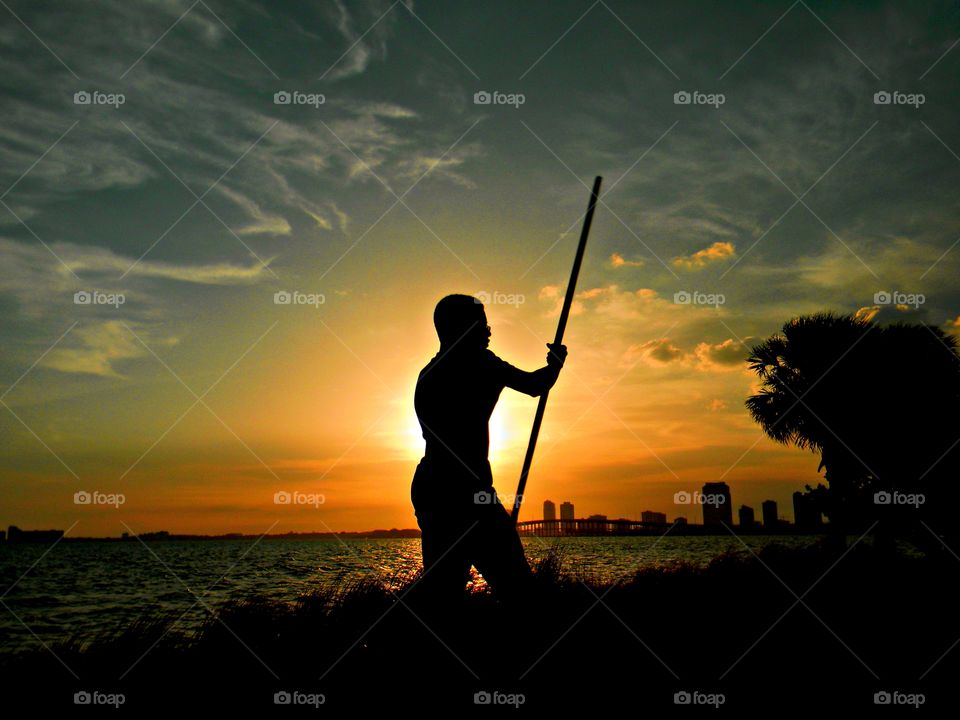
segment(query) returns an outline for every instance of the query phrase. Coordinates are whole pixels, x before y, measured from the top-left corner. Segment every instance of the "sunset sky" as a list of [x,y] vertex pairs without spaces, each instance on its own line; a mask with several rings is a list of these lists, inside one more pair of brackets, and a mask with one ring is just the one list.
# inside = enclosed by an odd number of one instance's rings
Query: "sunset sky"
[[[3,119],[0,125],[0,385],[0,526],[68,529],[71,535],[118,535],[124,531],[243,533],[416,527],[408,488],[423,446],[412,404],[417,373],[438,350],[431,310],[449,292],[485,294],[494,353],[528,371],[541,366],[553,334],[593,176],[605,180],[567,333],[568,361],[550,397],[522,518],[540,518],[543,499],[575,502],[578,516],[636,517],[647,508],[700,521],[699,511],[672,503],[675,492],[722,479],[730,484],[735,508],[773,498],[792,520],[791,493],[817,481],[818,456],[766,440],[743,406],[757,383],[744,362],[748,349],[798,314],[826,310],[929,322],[956,332],[960,319],[958,224],[960,8],[952,3],[763,3],[735,10],[718,3],[530,2],[526,3],[106,1],[47,7],[17,0],[0,7]],[[491,422],[491,460],[499,492],[513,494],[537,400],[506,389]],[[79,491],[124,494],[123,506],[74,504]],[[323,504],[275,505],[278,491],[323,495]],[[922,294],[922,304],[877,305],[877,292]],[[677,293],[722,294],[720,305],[676,302]],[[77,304],[77,292],[122,296],[124,302]],[[477,104],[477,92],[501,93],[515,104]],[[277,304],[277,292],[298,293],[315,304]],[[279,92],[301,93],[291,105],[274,102]]]

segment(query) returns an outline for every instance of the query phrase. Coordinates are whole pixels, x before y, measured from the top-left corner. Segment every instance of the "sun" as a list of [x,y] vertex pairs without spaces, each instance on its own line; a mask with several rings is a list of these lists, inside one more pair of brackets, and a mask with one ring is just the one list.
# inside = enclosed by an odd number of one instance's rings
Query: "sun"
[[[503,461],[509,453],[512,444],[516,443],[517,439],[511,431],[509,413],[509,408],[498,406],[494,411],[489,422],[489,459],[493,465]],[[424,440],[421,427],[415,412],[411,410],[404,410],[404,418],[401,422],[402,432],[402,446],[410,458],[419,460],[423,456],[424,446]]]

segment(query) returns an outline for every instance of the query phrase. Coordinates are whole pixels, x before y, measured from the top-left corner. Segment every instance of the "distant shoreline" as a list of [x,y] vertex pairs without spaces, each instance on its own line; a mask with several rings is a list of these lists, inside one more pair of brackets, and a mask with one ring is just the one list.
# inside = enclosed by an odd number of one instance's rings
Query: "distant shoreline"
[[[248,540],[381,539],[420,539],[421,531],[415,528],[399,529],[394,528],[365,531],[321,532],[296,532],[262,535],[257,534],[227,533],[215,535],[187,534],[174,534],[163,531],[118,537],[73,537],[61,535],[59,541],[64,542],[132,542],[137,540],[146,541],[191,541]],[[828,527],[812,528],[798,528],[791,525],[778,528],[767,528],[763,527],[745,528],[738,526],[728,529],[722,526],[707,526],[696,524],[685,524],[672,527],[668,524],[663,527],[632,531],[628,533],[597,533],[585,532],[562,535],[536,535],[529,533],[521,533],[521,537],[547,537],[551,538],[661,536],[723,536],[727,535],[748,536],[826,536],[829,532]],[[0,545],[45,542],[56,538],[47,534],[61,531],[26,531],[26,533],[44,533],[33,537],[22,537],[15,540],[8,539]]]

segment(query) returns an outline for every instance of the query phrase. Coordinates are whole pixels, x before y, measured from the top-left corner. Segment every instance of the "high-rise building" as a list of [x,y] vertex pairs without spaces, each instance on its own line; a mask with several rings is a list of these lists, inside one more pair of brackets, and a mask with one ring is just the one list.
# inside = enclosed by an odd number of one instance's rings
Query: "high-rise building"
[[560,520],[575,520],[574,509],[574,505],[569,502],[563,502],[560,506]]
[[645,523],[666,524],[666,514],[664,513],[653,511],[643,511],[641,514],[641,521]]
[[738,512],[739,518],[739,525],[743,528],[749,528],[755,526],[755,513],[753,508],[742,504]]
[[543,521],[552,521],[556,520],[556,504],[549,500],[545,500],[543,504]]
[[779,523],[778,519],[777,504],[775,500],[765,500],[762,504],[762,514],[763,524],[765,528],[769,528],[776,527]]
[[732,514],[732,502],[729,486],[724,482],[711,483],[704,483],[701,493],[701,497],[704,525],[718,525],[724,522],[728,527],[733,525]]

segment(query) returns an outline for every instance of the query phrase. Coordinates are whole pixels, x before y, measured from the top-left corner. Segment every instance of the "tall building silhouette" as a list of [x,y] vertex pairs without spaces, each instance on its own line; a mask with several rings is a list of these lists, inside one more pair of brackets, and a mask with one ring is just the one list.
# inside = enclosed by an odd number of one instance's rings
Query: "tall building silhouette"
[[563,534],[568,534],[574,532],[574,523],[572,522],[575,518],[574,511],[574,505],[567,501],[561,503],[560,508],[560,532]]
[[762,515],[764,527],[775,527],[779,524],[778,519],[777,503],[773,500],[765,500],[762,504]]
[[[702,504],[703,520],[703,525],[718,525],[724,522],[728,527],[733,525],[732,514],[732,502],[729,486],[724,482],[711,483],[704,483],[701,493],[705,500]],[[706,500],[713,500],[707,503]]]
[[641,514],[641,521],[645,523],[666,524],[667,520],[666,514],[664,513],[653,511],[643,511]]
[[739,525],[744,528],[754,527],[755,523],[755,513],[753,508],[742,504],[738,512]]
[[543,504],[543,520],[548,521],[552,521],[556,520],[556,504],[549,500],[545,500]]

